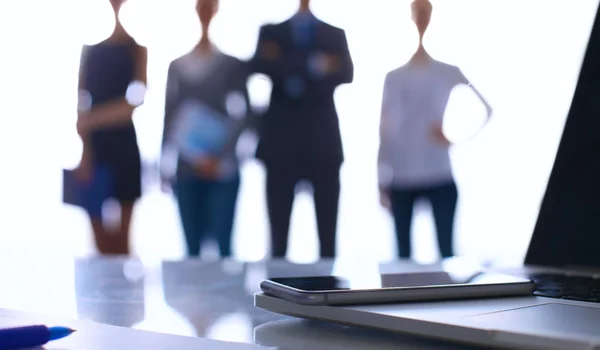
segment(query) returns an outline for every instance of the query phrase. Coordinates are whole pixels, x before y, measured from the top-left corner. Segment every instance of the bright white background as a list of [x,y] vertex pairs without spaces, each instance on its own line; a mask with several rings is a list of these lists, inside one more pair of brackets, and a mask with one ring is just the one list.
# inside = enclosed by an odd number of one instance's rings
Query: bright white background
[[[517,261],[524,255],[570,103],[597,4],[597,0],[559,1],[529,0],[480,1],[474,0],[434,1],[434,14],[425,45],[436,59],[460,66],[494,108],[494,118],[478,139],[453,149],[453,160],[461,197],[457,223],[456,245],[458,254],[480,259],[501,258]],[[106,0],[23,0],[0,2],[0,43],[3,52],[0,67],[0,111],[3,123],[0,129],[0,156],[2,160],[0,243],[1,250],[51,251],[60,254],[85,255],[93,251],[87,222],[82,212],[61,205],[61,167],[75,165],[81,148],[74,129],[77,70],[81,43],[98,43],[111,32],[112,21]],[[343,188],[340,207],[339,250],[341,255],[385,261],[395,256],[395,244],[390,217],[378,205],[375,162],[378,142],[378,113],[384,74],[407,60],[416,46],[416,34],[409,17],[409,1],[389,0],[367,1],[313,0],[315,15],[346,30],[355,66],[355,83],[337,89],[336,98],[347,160],[342,173]],[[190,0],[131,0],[121,15],[128,30],[149,49],[149,92],[146,104],[134,115],[143,155],[148,162],[157,162],[162,124],[163,93],[168,62],[190,49],[200,35]],[[259,24],[283,20],[295,11],[296,0],[222,0],[221,11],[213,27],[213,39],[223,51],[247,59],[254,53]],[[139,204],[133,230],[136,253],[147,260],[183,257],[184,246],[173,198],[151,188]],[[264,201],[264,174],[258,163],[245,164],[234,239],[235,252],[241,259],[256,260],[266,255],[268,234]],[[296,262],[317,259],[317,244],[312,203],[307,197],[299,197],[294,209],[290,256]],[[437,259],[434,233],[427,206],[421,206],[415,225],[414,240],[416,259],[425,262]],[[458,93],[451,99],[453,129],[462,125],[467,129],[484,112],[473,95]],[[255,90],[255,97],[261,100],[261,91]]]

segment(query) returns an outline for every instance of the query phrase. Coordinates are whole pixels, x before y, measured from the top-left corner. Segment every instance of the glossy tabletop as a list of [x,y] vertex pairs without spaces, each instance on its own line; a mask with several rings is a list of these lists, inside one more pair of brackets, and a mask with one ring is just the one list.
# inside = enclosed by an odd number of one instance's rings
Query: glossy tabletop
[[465,347],[406,336],[296,319],[267,312],[253,306],[253,294],[259,291],[259,282],[268,276],[298,276],[339,274],[348,269],[367,268],[397,272],[440,268],[435,266],[416,266],[402,262],[380,266],[348,261],[325,261],[313,264],[298,264],[282,261],[244,263],[233,261],[219,261],[209,262],[197,260],[167,261],[150,263],[132,259],[112,258],[78,258],[30,256],[2,254],[0,258],[0,307],[66,318],[80,318],[108,324],[179,335],[194,336],[237,342],[252,342],[284,349],[452,349]]

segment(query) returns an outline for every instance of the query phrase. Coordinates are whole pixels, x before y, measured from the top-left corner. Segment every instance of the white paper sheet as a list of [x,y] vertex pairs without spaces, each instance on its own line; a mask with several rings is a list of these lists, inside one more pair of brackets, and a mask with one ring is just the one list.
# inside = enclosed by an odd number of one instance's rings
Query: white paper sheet
[[0,309],[0,328],[16,327],[21,326],[43,324],[50,326],[61,326],[70,327],[78,331],[66,338],[51,342],[44,346],[44,350],[130,350],[134,349],[145,350],[197,350],[201,349],[220,350],[262,350],[275,349],[252,344],[233,343],[202,338],[178,336],[132,329],[128,328],[105,325],[88,321],[78,320],[63,320],[41,315],[34,315],[22,312]]

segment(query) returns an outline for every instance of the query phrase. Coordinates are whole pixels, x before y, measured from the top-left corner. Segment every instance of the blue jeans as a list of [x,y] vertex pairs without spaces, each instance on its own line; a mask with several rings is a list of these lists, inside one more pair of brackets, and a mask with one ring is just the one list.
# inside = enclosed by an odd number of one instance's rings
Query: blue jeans
[[411,258],[411,231],[414,203],[420,198],[424,198],[430,201],[433,213],[440,253],[443,258],[448,258],[454,256],[453,245],[454,222],[458,196],[458,192],[455,183],[451,182],[430,187],[393,189],[391,191],[391,202],[397,239],[399,258]]
[[231,257],[231,240],[240,181],[237,175],[234,179],[220,180],[208,180],[191,176],[178,178],[175,184],[175,191],[187,246],[188,257],[199,257],[202,242],[210,235],[215,238],[218,244],[221,257]]

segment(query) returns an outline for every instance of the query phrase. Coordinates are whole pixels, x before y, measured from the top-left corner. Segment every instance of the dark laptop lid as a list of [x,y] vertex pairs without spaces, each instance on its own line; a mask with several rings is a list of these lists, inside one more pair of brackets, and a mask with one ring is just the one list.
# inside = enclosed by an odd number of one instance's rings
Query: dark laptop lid
[[533,265],[560,266],[581,266],[600,268],[600,17],[597,11],[586,52],[583,61],[578,82],[574,94],[569,114],[567,118],[555,161],[526,258],[525,263]]

